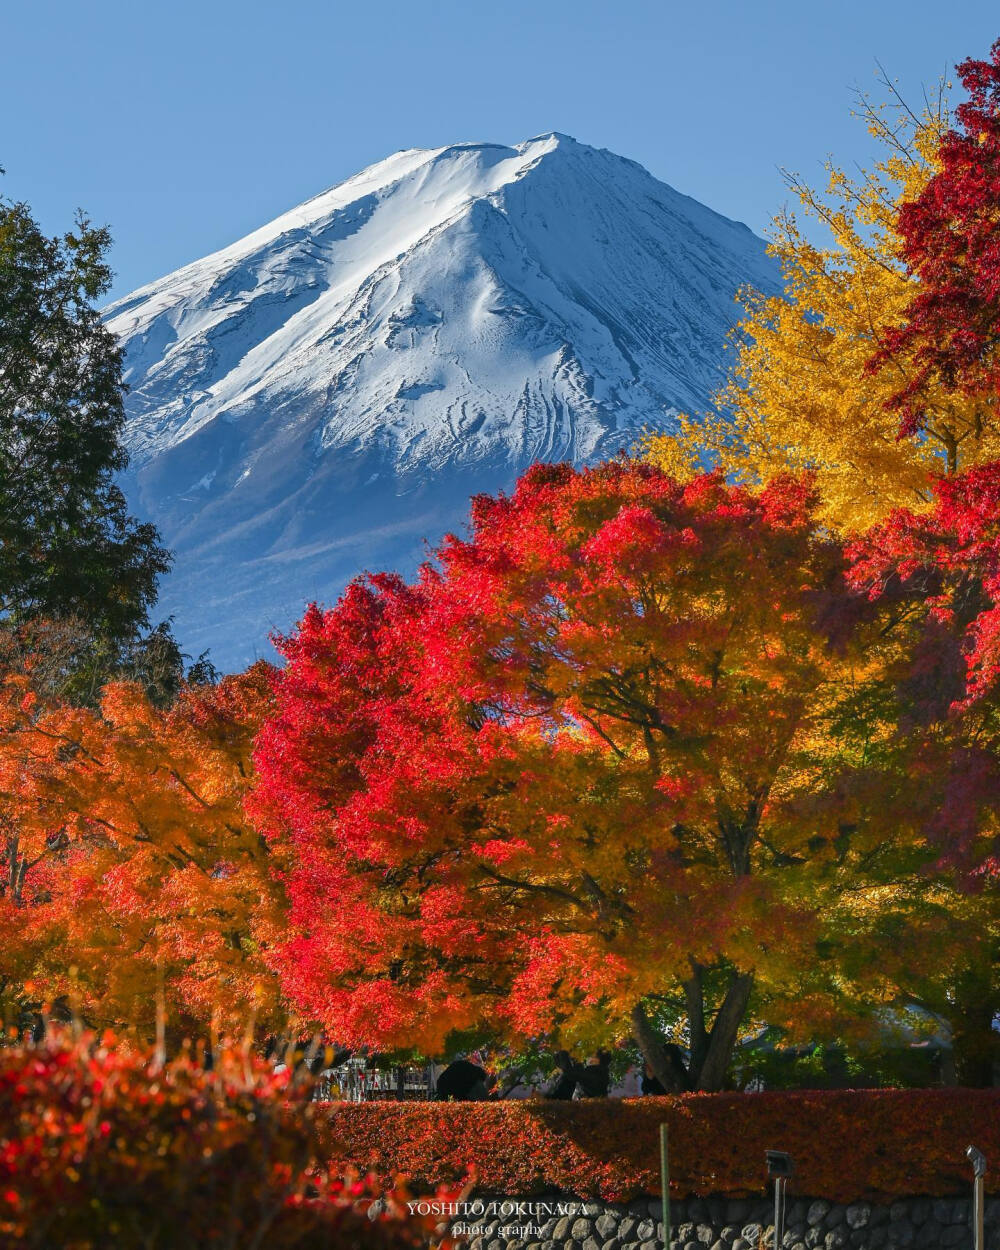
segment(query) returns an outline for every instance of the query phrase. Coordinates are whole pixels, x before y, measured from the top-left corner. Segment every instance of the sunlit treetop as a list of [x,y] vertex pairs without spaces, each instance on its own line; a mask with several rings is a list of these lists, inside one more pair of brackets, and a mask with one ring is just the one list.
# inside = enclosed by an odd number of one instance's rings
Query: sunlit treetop
[[[932,177],[909,191],[900,204],[896,225],[900,240],[900,254],[912,279],[899,325],[894,322],[883,336],[873,365],[895,381],[894,405],[902,412],[904,433],[923,432],[932,413],[933,397],[942,390],[965,400],[984,431],[994,432],[1000,386],[1000,91],[1000,40],[996,41],[987,60],[968,59],[957,68],[969,97],[955,108],[955,125],[942,132],[935,152]],[[894,364],[903,357],[912,363],[906,375],[901,377]]]
[[[790,470],[813,470],[820,499],[820,517],[839,528],[858,531],[898,506],[920,509],[930,505],[933,478],[1000,457],[1000,433],[983,419],[982,404],[931,376],[915,358],[916,344],[898,342],[876,373],[869,365],[888,329],[902,323],[922,276],[908,273],[902,208],[919,197],[940,167],[940,144],[950,122],[940,91],[921,111],[912,111],[886,80],[891,102],[879,106],[863,96],[860,112],[883,151],[883,157],[854,177],[830,163],[824,192],[791,175],[788,182],[806,215],[802,223],[791,210],[775,218],[771,249],[783,268],[784,292],[777,297],[744,291],[747,314],[734,336],[729,375],[715,398],[715,414],[681,418],[678,435],[653,437],[645,454],[670,471],[693,472],[701,462],[717,462],[739,482],[765,482]],[[900,412],[895,396],[922,377],[920,418],[900,436]]]

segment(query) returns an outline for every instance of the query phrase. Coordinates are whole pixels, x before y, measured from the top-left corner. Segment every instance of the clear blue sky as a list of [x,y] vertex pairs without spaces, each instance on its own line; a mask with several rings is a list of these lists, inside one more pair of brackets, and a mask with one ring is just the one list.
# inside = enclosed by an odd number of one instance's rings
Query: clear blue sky
[[66,227],[76,205],[113,228],[118,295],[220,246],[396,149],[469,140],[513,143],[553,128],[636,159],[657,176],[760,232],[785,198],[778,165],[812,175],[827,152],[849,165],[869,152],[863,128],[849,117],[854,86],[872,87],[877,58],[912,99],[964,55],[984,55],[1000,29],[996,0],[827,0],[682,0],[286,0],[282,4],[260,0],[33,0],[5,10],[0,85],[0,162],[8,171],[0,185],[9,197],[28,200],[50,232]]

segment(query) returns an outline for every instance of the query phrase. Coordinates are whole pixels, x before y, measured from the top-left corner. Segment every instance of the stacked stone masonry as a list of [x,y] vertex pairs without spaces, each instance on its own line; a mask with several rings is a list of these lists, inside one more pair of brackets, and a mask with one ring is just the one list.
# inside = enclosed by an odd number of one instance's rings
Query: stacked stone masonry
[[[531,1199],[482,1199],[486,1215],[468,1214],[456,1229],[470,1250],[663,1250],[661,1202],[642,1199],[621,1204],[579,1200],[564,1194],[550,1194]],[[782,1250],[973,1250],[970,1199],[917,1197],[899,1199],[890,1205],[860,1201],[846,1205],[789,1196]],[[672,1250],[771,1250],[773,1243],[773,1206],[770,1200],[717,1198],[679,1200],[671,1203]],[[986,1250],[1000,1250],[1000,1197],[986,1201]]]

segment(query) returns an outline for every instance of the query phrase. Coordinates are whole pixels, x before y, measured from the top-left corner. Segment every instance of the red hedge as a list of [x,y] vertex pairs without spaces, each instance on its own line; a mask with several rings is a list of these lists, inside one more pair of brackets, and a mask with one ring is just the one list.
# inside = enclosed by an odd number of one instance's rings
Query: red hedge
[[[551,1191],[615,1200],[659,1192],[659,1125],[664,1119],[669,1127],[672,1193],[676,1196],[722,1194],[738,1198],[765,1192],[765,1149],[786,1149],[796,1161],[796,1174],[790,1192],[842,1202],[858,1199],[889,1200],[897,1196],[965,1194],[971,1187],[971,1169],[965,1157],[966,1146],[976,1144],[992,1161],[1000,1160],[1000,1091],[961,1090],[817,1091],[700,1095],[621,1101],[391,1104],[332,1104],[320,1129],[333,1171],[348,1165],[383,1176],[402,1174],[421,1192],[474,1171],[478,1191],[514,1196]],[[994,1167],[987,1177],[987,1186],[1000,1190],[1000,1169]]]

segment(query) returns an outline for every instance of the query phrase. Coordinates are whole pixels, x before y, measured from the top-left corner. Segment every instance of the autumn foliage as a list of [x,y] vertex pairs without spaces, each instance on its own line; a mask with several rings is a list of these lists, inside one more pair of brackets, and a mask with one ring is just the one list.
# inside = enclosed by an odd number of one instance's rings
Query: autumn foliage
[[[595,1100],[558,1104],[529,1101],[495,1105],[457,1104],[446,1106],[365,1104],[332,1106],[318,1128],[333,1170],[362,1161],[378,1174],[406,1173],[415,1189],[449,1180],[460,1181],[472,1166],[479,1192],[519,1196],[558,1191],[609,1200],[659,1194],[659,1125],[669,1125],[671,1194],[751,1196],[766,1192],[765,1150],[787,1149],[796,1162],[794,1194],[845,1202],[866,1199],[888,1201],[903,1195],[967,1194],[970,1175],[964,1149],[973,1141],[990,1157],[1000,1151],[1000,1095],[997,1091],[812,1091],[752,1094],[697,1094],[611,1103]],[[987,1185],[994,1192],[1000,1183],[988,1174]]]
[[910,435],[927,427],[928,392],[935,386],[972,398],[981,426],[995,428],[1000,382],[1000,236],[1000,40],[996,41],[987,60],[967,59],[957,68],[968,97],[955,110],[956,125],[946,130],[936,148],[934,172],[920,192],[902,203],[897,216],[902,258],[915,282],[899,323],[887,325],[880,337],[879,350],[872,363],[878,370],[898,374],[891,366],[904,354],[913,360],[914,369],[895,390],[894,405],[903,410],[903,432]]
[[[104,1250],[188,1250],[241,1250],[256,1243],[282,1250],[415,1250],[428,1246],[433,1222],[407,1212],[404,1193],[391,1182],[387,1190],[327,1177],[318,1167],[319,1149],[309,1086],[296,1084],[242,1052],[222,1052],[209,1071],[190,1052],[164,1064],[149,1049],[128,1050],[88,1035],[75,1042],[56,1036],[39,1045],[0,1049],[0,1236],[9,1250]],[[385,1197],[381,1215],[370,1220],[366,1211],[375,1197]]]
[[782,269],[782,292],[742,291],[745,314],[732,339],[734,358],[709,414],[682,415],[677,432],[648,439],[644,454],[669,471],[689,473],[709,460],[744,482],[761,483],[792,470],[815,473],[824,522],[857,533],[899,507],[918,510],[932,503],[934,481],[1000,458],[1000,430],[997,425],[1000,240],[997,229],[1000,191],[1000,43],[987,61],[968,60],[957,68],[969,96],[950,115],[943,82],[914,109],[887,79],[885,103],[860,95],[858,110],[878,148],[878,159],[855,174],[829,162],[825,187],[817,188],[791,174],[787,180],[803,216],[787,210],[774,219],[770,250]]
[[893,770],[900,783],[881,787],[882,810],[913,845],[924,843],[936,859],[932,870],[889,900],[888,913],[907,896],[896,941],[886,947],[889,964],[901,956],[932,975],[903,977],[916,999],[950,1024],[961,1082],[990,1085],[1000,1053],[1000,1035],[993,1024],[1000,1009],[1000,917],[997,888],[1000,859],[1000,467],[994,463],[937,483],[934,507],[926,513],[898,512],[853,545],[850,580],[880,604],[895,637],[886,672],[896,707]]
[[941,138],[949,123],[946,102],[940,92],[919,112],[911,110],[885,83],[890,97],[885,104],[861,96],[858,110],[876,145],[877,161],[856,173],[828,163],[825,187],[788,175],[795,211],[786,210],[774,219],[769,249],[783,272],[781,293],[743,290],[744,318],[732,335],[730,366],[708,413],[680,417],[678,430],[648,439],[643,454],[666,470],[688,475],[707,462],[721,465],[736,480],[754,485],[793,471],[814,473],[818,492],[818,511],[824,522],[844,531],[860,532],[898,507],[921,508],[932,501],[934,478],[941,472],[953,474],[1000,456],[1000,436],[974,399],[945,386],[940,378],[925,379],[920,436],[901,438],[897,393],[918,374],[913,345],[899,340],[881,368],[873,371],[872,359],[903,320],[916,291],[905,262],[901,210],[920,196],[935,172]]
[[494,1029],[514,1038],[556,1031],[592,1042],[632,1034],[647,1047],[647,1013],[672,1000],[688,1012],[695,1038],[689,1072],[669,1071],[670,1082],[718,1087],[755,983],[761,994],[796,961],[807,960],[817,934],[815,885],[828,852],[823,827],[801,822],[798,800],[824,766],[823,728],[847,672],[864,600],[844,592],[842,552],[812,519],[809,482],[782,479],[758,495],[728,486],[715,474],[681,484],[647,465],[611,464],[587,471],[536,466],[509,496],[475,501],[469,540],[449,539],[414,585],[387,576],[357,582],[332,613],[311,612],[284,648],[288,663],[278,682],[276,712],[258,738],[256,812],[274,843],[288,848],[291,938],[275,955],[292,999],[350,1044],[410,1045],[438,1053],[454,1030]]
[[[944,861],[986,881],[998,870],[1000,767],[997,713],[1000,706],[1000,464],[991,464],[936,484],[934,508],[921,514],[899,510],[852,545],[849,579],[853,586],[881,604],[899,640],[889,674],[906,706],[900,710],[903,744],[911,776],[930,789],[935,810],[926,830]],[[920,814],[925,804],[911,798],[911,814]]]
[[0,691],[0,793],[3,803],[5,886],[2,895],[8,1023],[18,1023],[26,1007],[49,1002],[96,1025],[126,1025],[151,1038],[159,1000],[174,1032],[215,1024],[240,1036],[253,1021],[273,1027],[282,1019],[278,984],[260,956],[282,915],[282,895],[267,848],[243,817],[253,739],[270,699],[270,671],[263,665],[213,686],[189,687],[168,710],[155,707],[139,687],[121,682],[107,686],[97,709],[78,708],[40,699],[27,675],[11,674]]
[[139,1046],[161,1032],[174,1052],[186,1035],[303,1039],[440,1057],[481,1042],[589,1050],[631,1041],[670,1091],[722,1090],[739,1036],[766,1023],[796,1041],[878,1042],[898,1026],[950,1033],[957,1081],[988,1086],[1000,1065],[1000,855],[1000,355],[1000,48],[959,68],[968,95],[951,116],[942,97],[915,114],[896,96],[887,109],[861,101],[870,130],[886,144],[881,160],[855,179],[831,164],[825,191],[791,183],[825,240],[787,213],[777,221],[772,247],[785,274],[782,294],[751,293],[712,420],[686,417],[631,458],[594,466],[534,465],[508,494],[473,499],[467,536],[446,538],[413,581],[389,574],[359,577],[330,611],[313,606],[282,647],[283,669],[262,664],[215,682],[210,666],[173,664],[168,682],[113,681],[81,700],[74,667],[80,622],[64,614],[4,629],[0,638],[0,1011],[16,1034],[54,1017],[121,1029]]
[[998,328],[1000,324],[1000,48],[997,43],[986,60],[969,59],[957,68],[966,94],[951,114],[942,93],[914,112],[888,79],[889,105],[880,107],[861,97],[861,110],[884,153],[877,164],[852,177],[831,164],[825,193],[789,179],[817,229],[804,229],[790,213],[778,218],[772,249],[784,268],[784,291],[776,297],[747,292],[748,313],[736,338],[736,359],[716,399],[723,421],[681,418],[678,434],[651,439],[644,452],[652,462],[689,476],[709,457],[740,481],[763,483],[796,467],[813,473],[822,521],[848,535],[849,588],[868,597],[881,623],[870,639],[868,668],[842,706],[839,766],[824,777],[824,792],[839,808],[842,830],[870,829],[869,849],[856,858],[845,833],[839,888],[825,895],[825,955],[800,982],[800,1015],[839,1033],[878,1004],[915,1004],[949,1026],[960,1082],[991,1084],[1000,1058],[1000,926],[996,901],[1000,740],[997,733],[997,602]]

